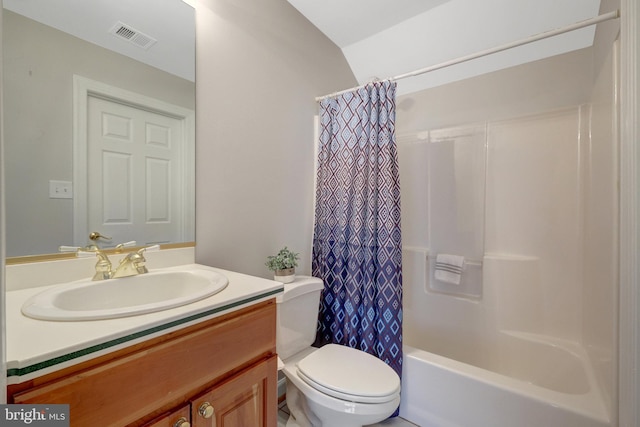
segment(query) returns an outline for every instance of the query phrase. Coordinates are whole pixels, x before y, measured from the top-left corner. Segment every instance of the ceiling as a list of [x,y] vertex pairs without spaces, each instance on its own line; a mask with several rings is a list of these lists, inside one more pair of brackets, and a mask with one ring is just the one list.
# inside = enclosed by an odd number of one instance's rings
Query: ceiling
[[[600,0],[338,0],[287,0],[341,49],[359,83],[363,84],[374,78],[388,78],[508,43],[597,16],[600,8]],[[587,28],[540,41],[437,71],[398,81],[398,94],[405,94],[590,46],[594,42],[595,25]]]
[[[180,0],[3,0],[4,8],[98,45],[135,59],[188,80],[195,81],[195,16],[193,7]],[[109,32],[118,21],[158,41],[146,50],[125,39],[117,37]]]

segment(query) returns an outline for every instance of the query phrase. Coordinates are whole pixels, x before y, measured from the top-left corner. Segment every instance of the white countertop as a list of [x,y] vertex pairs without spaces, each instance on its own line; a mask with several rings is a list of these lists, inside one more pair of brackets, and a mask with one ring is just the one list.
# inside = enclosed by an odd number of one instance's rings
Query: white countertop
[[[55,285],[10,291],[6,292],[7,356],[7,370],[8,384],[20,383],[137,343],[238,309],[252,304],[272,298],[283,291],[283,283],[197,264],[198,268],[209,269],[224,274],[229,280],[227,287],[220,293],[190,304],[162,311],[140,315],[113,319],[86,321],[49,321],[37,320],[24,316],[21,312],[22,305],[29,297]],[[166,270],[179,269],[185,266],[167,268]]]

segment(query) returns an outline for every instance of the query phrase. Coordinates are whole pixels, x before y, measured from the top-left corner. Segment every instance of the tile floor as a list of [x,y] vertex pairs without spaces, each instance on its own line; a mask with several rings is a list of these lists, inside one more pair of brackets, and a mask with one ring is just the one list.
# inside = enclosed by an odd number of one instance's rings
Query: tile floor
[[[419,427],[414,424],[407,421],[399,417],[397,417],[369,426],[371,427]],[[289,416],[289,412],[286,404],[286,400],[279,405],[278,418],[278,427],[285,427]]]

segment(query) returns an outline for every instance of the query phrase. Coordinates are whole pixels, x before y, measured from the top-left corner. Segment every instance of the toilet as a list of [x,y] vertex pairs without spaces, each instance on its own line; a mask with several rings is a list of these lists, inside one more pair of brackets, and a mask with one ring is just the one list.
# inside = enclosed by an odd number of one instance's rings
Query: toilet
[[394,370],[376,357],[359,350],[335,344],[329,344],[319,348],[311,347],[316,335],[318,311],[323,281],[317,278],[297,275],[295,281],[284,285],[284,292],[277,297],[277,326],[276,335],[278,356],[282,361],[282,370],[286,378],[286,389],[287,405],[291,414],[286,427],[359,427],[379,422],[387,418],[398,408],[400,401],[400,379]]

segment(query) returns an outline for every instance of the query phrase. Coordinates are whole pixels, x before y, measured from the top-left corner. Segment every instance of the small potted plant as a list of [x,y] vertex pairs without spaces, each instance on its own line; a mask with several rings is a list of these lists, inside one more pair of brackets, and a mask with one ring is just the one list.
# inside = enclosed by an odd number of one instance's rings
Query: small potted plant
[[285,247],[279,251],[277,255],[268,256],[267,261],[265,265],[272,271],[274,271],[274,279],[283,283],[289,283],[293,281],[295,277],[295,268],[298,264],[299,254],[291,251],[286,247]]

